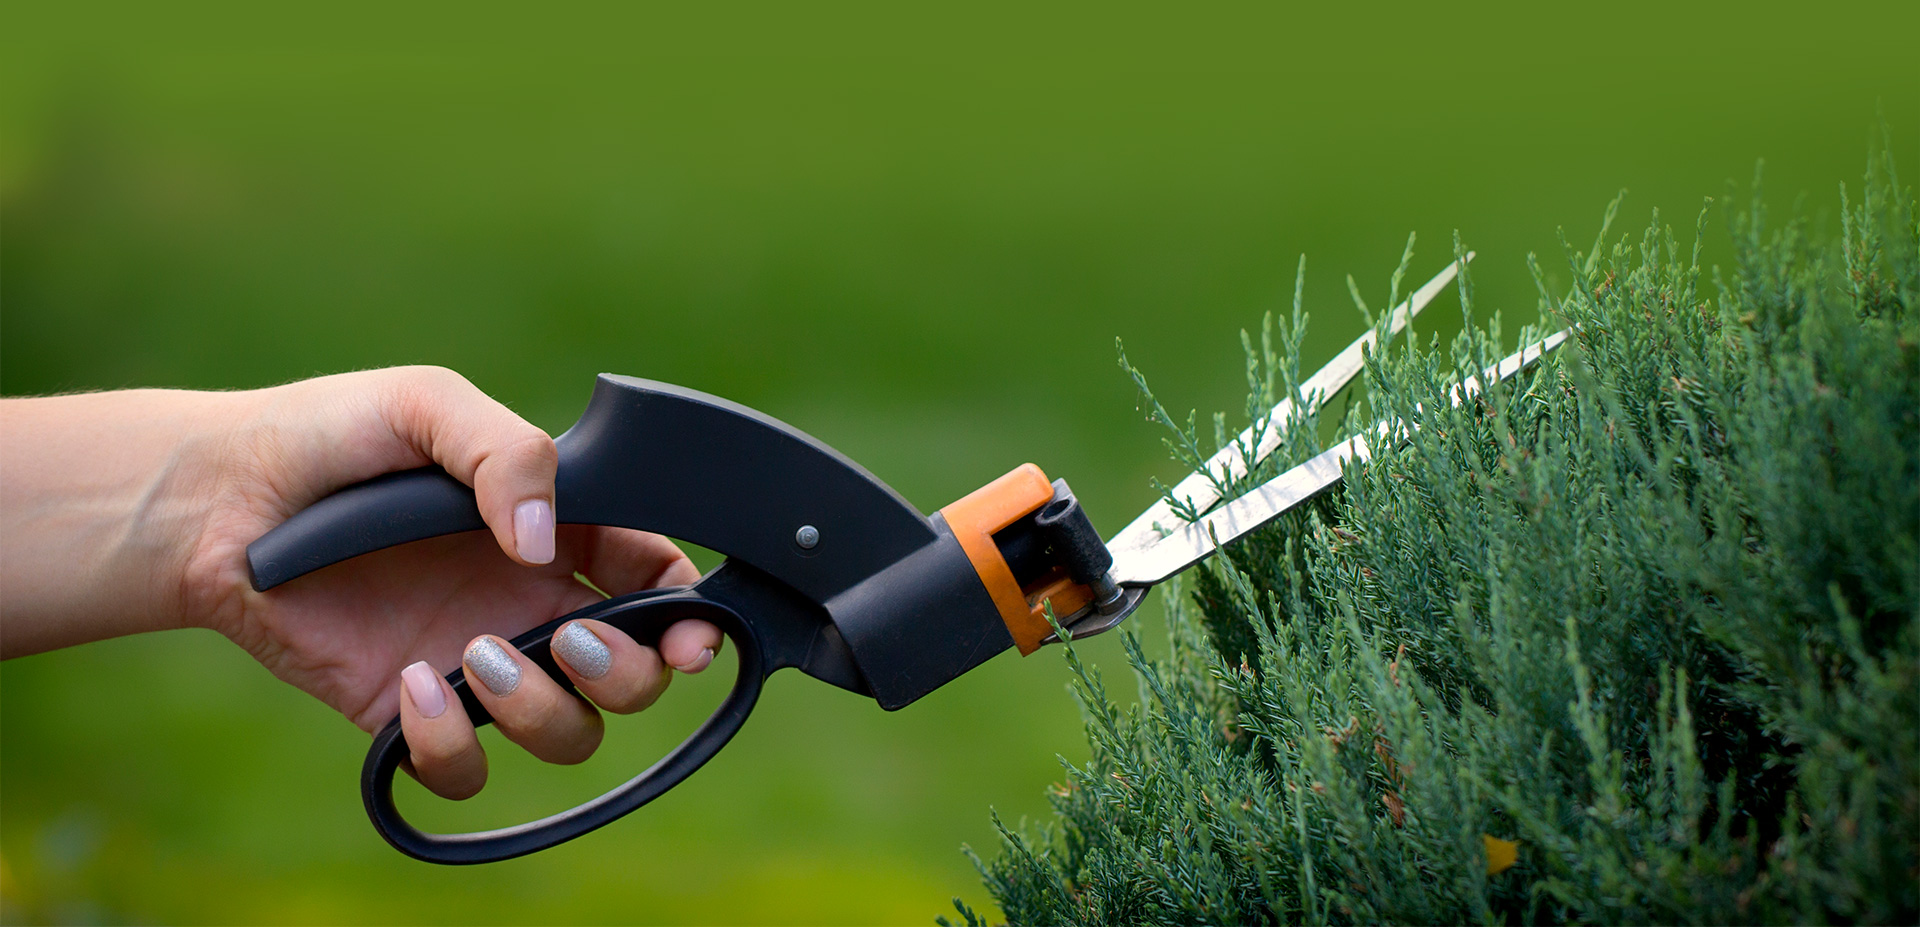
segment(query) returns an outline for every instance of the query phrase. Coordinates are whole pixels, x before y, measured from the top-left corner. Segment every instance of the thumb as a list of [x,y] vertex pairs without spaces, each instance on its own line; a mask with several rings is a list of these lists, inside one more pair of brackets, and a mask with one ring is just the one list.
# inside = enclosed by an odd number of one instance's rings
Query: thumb
[[373,372],[386,375],[383,389],[377,390],[380,413],[395,437],[475,490],[478,508],[502,549],[515,561],[529,565],[550,563],[554,558],[556,517],[553,502],[558,453],[552,438],[451,370],[435,367],[409,367]]

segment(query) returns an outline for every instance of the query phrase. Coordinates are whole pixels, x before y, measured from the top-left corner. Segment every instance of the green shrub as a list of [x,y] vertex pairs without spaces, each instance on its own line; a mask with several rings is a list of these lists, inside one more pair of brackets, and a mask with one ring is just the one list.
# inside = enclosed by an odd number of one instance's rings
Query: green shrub
[[[1420,420],[1402,447],[1350,472],[1344,486],[1214,558],[1168,592],[1170,656],[1151,660],[1127,637],[1141,703],[1121,709],[1069,649],[1092,752],[1053,792],[1054,819],[1016,832],[980,871],[1012,923],[1521,922],[1920,922],[1920,312],[1920,227],[1883,147],[1857,203],[1842,186],[1843,236],[1836,248],[1813,243],[1801,220],[1771,226],[1759,196],[1725,215],[1736,260],[1704,281],[1698,250],[1715,206],[1703,212],[1689,250],[1656,220],[1645,232],[1566,252],[1573,285],[1556,294],[1535,264],[1546,325],[1521,332],[1521,343],[1567,325],[1576,337],[1536,370],[1451,409],[1447,388],[1505,353],[1497,319],[1473,324],[1471,280],[1461,277],[1468,330],[1444,349],[1406,339],[1375,353],[1367,371],[1369,417]],[[1298,296],[1292,321],[1248,344],[1251,415],[1261,414],[1298,382]],[[1315,417],[1300,414],[1285,445],[1243,487],[1321,450]],[[1200,452],[1189,424],[1169,444],[1189,467]]]

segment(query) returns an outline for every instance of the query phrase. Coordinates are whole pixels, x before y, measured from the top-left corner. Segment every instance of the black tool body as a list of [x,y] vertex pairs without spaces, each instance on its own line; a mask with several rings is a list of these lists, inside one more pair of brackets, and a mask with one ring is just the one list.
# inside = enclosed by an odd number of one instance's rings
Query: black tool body
[[[724,747],[748,716],[768,675],[786,666],[875,700],[886,710],[901,708],[1014,644],[1000,606],[940,513],[928,518],[852,461],[803,433],[752,409],[688,389],[631,377],[601,375],[583,417],[559,439],[555,508],[560,523],[618,526],[655,532],[721,552],[730,559],[692,586],[650,590],[597,603],[515,637],[511,642],[563,686],[572,687],[548,650],[551,634],[569,619],[588,617],[606,621],[650,645],[675,621],[696,617],[718,625],[738,649],[738,676],[729,697],[689,739],[657,764],[612,791],[575,809],[513,828],[471,834],[427,834],[407,824],[393,804],[392,778],[407,749],[396,718],[376,736],[363,769],[362,794],[375,827],[402,853],[438,863],[477,863],[523,855],[593,830],[643,805],[683,780]],[[485,529],[471,490],[437,467],[383,476],[342,490],[290,518],[247,548],[254,586],[261,592],[331,564],[386,547],[446,534]],[[1044,573],[1050,563],[1083,560],[1057,543],[1028,515],[993,536],[1024,574]],[[491,721],[457,670],[446,676],[477,725]],[[1135,590],[1122,605],[1130,611],[1142,594]]]

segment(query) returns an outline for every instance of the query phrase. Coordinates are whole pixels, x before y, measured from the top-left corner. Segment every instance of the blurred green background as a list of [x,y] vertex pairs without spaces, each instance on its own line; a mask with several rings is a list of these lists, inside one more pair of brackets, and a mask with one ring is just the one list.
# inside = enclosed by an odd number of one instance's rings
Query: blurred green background
[[[424,362],[451,366],[552,433],[572,422],[600,370],[675,381],[759,407],[842,449],[929,512],[1027,459],[1072,480],[1103,531],[1121,527],[1173,472],[1113,358],[1117,335],[1171,406],[1236,409],[1244,392],[1236,330],[1285,305],[1299,253],[1309,254],[1310,364],[1358,332],[1343,276],[1353,272],[1376,307],[1408,231],[1420,234],[1417,279],[1445,263],[1454,229],[1476,250],[1479,297],[1514,325],[1535,317],[1525,253],[1558,266],[1557,225],[1585,246],[1608,197],[1627,186],[1626,229],[1657,206],[1680,227],[1761,156],[1779,204],[1801,193],[1832,228],[1835,183],[1860,176],[1877,105],[1910,147],[1920,108],[1916,4],[1741,7],[1531,5],[1473,14],[1450,5],[1247,11],[714,5],[699,8],[331,5],[309,9],[6,4],[0,38],[0,388],[10,395],[135,386],[247,388],[352,368]],[[612,828],[533,858],[462,870],[415,863],[386,848],[363,819],[355,785],[366,736],[208,632],[177,632],[13,660],[0,667],[0,904],[6,920],[281,923],[512,922],[927,923],[953,894],[987,905],[960,844],[994,850],[989,807],[1011,820],[1044,812],[1044,788],[1085,751],[1058,652],[1002,657],[897,715],[789,673],[776,677],[735,745],[684,787]],[[726,671],[679,681],[661,707],[614,725],[601,755],[581,769],[543,769],[493,740],[494,784],[468,808],[407,791],[402,804],[438,826],[496,825],[561,807],[620,781],[664,751],[718,700]],[[1126,688],[1116,638],[1085,647]],[[1426,329],[1458,327],[1458,302],[1447,296]],[[1152,607],[1134,623],[1152,643],[1162,619]]]

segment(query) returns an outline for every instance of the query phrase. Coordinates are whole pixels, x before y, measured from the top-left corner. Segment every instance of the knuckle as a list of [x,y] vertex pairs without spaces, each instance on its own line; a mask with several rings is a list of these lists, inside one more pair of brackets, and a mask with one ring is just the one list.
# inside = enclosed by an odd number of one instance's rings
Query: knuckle
[[527,491],[524,482],[550,482],[557,470],[558,454],[553,439],[529,424],[522,421],[515,424],[514,435],[479,449],[477,462],[473,465],[476,489],[484,494],[504,492],[519,493]]
[[431,728],[408,739],[417,763],[439,769],[461,760],[471,752],[471,735],[463,736],[457,731],[435,730]]
[[540,473],[550,472],[557,468],[558,458],[557,447],[553,439],[530,424],[521,422],[524,433],[510,440],[500,453],[519,468],[529,472]]
[[460,374],[447,368],[431,366],[392,367],[382,372],[386,387],[384,391],[386,410],[396,432],[410,436],[427,436],[433,432],[433,423],[445,418],[452,395],[462,387],[472,389],[471,385]]
[[471,385],[462,375],[446,367],[426,365],[416,365],[405,367],[394,368],[389,372],[395,392],[405,401],[415,405],[430,407],[436,405],[450,393],[464,388],[471,389]]
[[413,385],[425,389],[442,389],[470,387],[470,382],[462,375],[448,367],[436,365],[412,365],[396,369],[404,379]]
[[538,735],[548,731],[560,720],[557,699],[550,697],[535,697],[520,705],[502,719],[515,732],[524,735]]
[[562,765],[571,765],[585,761],[597,750],[602,738],[602,722],[597,712],[582,703],[576,706],[584,711],[557,712],[558,705],[546,709],[550,717],[556,717],[559,721],[534,728],[521,730],[516,741],[537,758],[545,762]]
[[442,745],[445,754],[440,758],[441,765],[451,767],[461,767],[474,762],[483,756],[477,738],[472,736],[461,737],[456,743]]
[[476,737],[469,735],[456,738],[431,738],[411,751],[417,778],[438,796],[452,800],[463,800],[477,794],[483,787],[487,778],[487,766],[485,754]]
[[631,714],[644,709],[652,703],[651,687],[644,680],[636,685],[604,693],[595,697],[595,703],[603,709],[620,714]]

